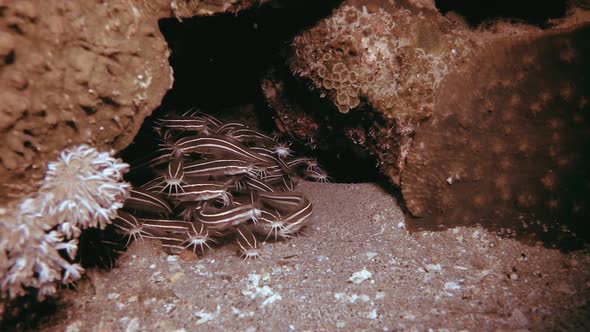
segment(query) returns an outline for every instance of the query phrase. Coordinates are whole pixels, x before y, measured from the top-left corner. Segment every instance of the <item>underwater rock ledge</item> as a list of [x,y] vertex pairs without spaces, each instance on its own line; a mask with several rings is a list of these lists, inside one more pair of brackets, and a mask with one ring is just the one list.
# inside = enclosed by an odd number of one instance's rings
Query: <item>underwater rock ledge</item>
[[0,5],[0,122],[0,178],[1,203],[16,199],[35,190],[36,183],[44,173],[44,165],[55,158],[61,149],[75,144],[86,143],[101,149],[122,149],[131,143],[144,120],[161,102],[164,95],[173,85],[172,70],[168,63],[169,49],[158,27],[159,18],[173,17],[180,20],[185,17],[237,11],[266,1],[233,0],[223,1],[109,1],[72,1],[58,2],[35,0],[4,1]]
[[[299,134],[301,141],[318,142],[331,135],[366,149],[376,157],[380,170],[401,191],[409,216],[422,218],[421,224],[437,227],[444,225],[501,224],[507,220],[523,220],[516,233],[536,229],[547,234],[549,228],[572,226],[558,241],[584,234],[583,221],[588,218],[590,184],[587,143],[589,139],[588,111],[588,66],[587,59],[590,16],[587,11],[572,8],[567,18],[553,22],[553,28],[545,30],[523,24],[498,22],[486,28],[472,29],[453,14],[443,18],[433,7],[421,7],[410,1],[381,3],[380,1],[346,1],[327,18],[295,37],[288,62],[294,79],[272,73],[262,85],[270,105],[276,105],[279,128]],[[307,114],[302,126],[300,111],[308,108],[288,88],[297,84],[308,88],[324,105],[311,116]]]

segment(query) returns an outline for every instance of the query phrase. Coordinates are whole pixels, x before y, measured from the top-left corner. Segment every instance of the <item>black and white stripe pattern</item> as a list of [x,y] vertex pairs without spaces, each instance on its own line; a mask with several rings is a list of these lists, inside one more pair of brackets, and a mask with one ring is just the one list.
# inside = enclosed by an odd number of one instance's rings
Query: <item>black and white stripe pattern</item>
[[156,119],[156,131],[163,142],[157,152],[135,168],[156,175],[138,189],[134,189],[115,223],[116,230],[128,235],[128,239],[158,238],[168,252],[190,251],[201,254],[220,238],[233,233],[244,259],[261,257],[260,239],[287,239],[298,233],[309,221],[314,207],[302,193],[292,191],[300,178],[312,178],[320,182],[329,179],[312,158],[291,158],[290,143],[279,143],[275,138],[236,122],[225,123],[209,115],[196,111],[190,111],[182,115]]

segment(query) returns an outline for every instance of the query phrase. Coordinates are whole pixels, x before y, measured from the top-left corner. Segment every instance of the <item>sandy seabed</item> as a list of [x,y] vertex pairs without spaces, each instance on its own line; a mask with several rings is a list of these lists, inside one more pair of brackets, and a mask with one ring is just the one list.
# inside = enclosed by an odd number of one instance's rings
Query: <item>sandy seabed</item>
[[590,254],[587,249],[565,254],[558,250],[524,244],[513,239],[503,238],[480,227],[459,227],[438,231],[407,232],[403,214],[394,198],[375,184],[318,184],[305,182],[298,187],[313,201],[315,208],[312,223],[304,235],[289,240],[263,244],[263,259],[243,262],[236,253],[236,247],[228,243],[198,258],[192,255],[170,256],[161,251],[158,241],[137,241],[117,262],[117,267],[110,271],[89,270],[87,279],[81,282],[76,290],[65,292],[64,305],[42,328],[47,331],[184,331],[203,330],[255,331],[331,331],[335,330],[402,331],[495,331],[590,330]]

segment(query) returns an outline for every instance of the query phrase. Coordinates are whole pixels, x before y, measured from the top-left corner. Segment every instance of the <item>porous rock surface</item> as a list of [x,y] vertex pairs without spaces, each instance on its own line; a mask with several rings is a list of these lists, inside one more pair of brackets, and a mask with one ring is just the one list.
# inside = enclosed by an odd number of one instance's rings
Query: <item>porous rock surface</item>
[[409,213],[416,217],[427,217],[439,224],[454,222],[468,224],[488,220],[513,219],[527,215],[542,227],[547,222],[565,221],[579,225],[588,216],[587,195],[590,190],[586,144],[589,130],[587,77],[590,72],[586,61],[589,13],[573,8],[568,16],[547,31],[521,24],[496,23],[487,29],[472,30],[455,15],[442,16],[430,7],[407,1],[350,1],[345,2],[329,17],[295,37],[289,62],[291,73],[328,104],[316,117],[299,123],[299,101],[289,97],[288,85],[282,79],[271,76],[262,84],[271,105],[288,104],[277,108],[277,122],[285,131],[299,133],[305,141],[317,141],[337,127],[342,138],[363,147],[375,155],[382,173],[401,189]]
[[122,149],[131,142],[143,121],[160,103],[163,96],[172,85],[172,71],[168,63],[169,52],[165,41],[158,28],[158,18],[175,17],[179,19],[196,15],[208,15],[245,8],[259,1],[146,1],[142,0],[124,1],[73,1],[11,0],[0,2],[0,143],[0,201],[22,196],[33,189],[34,180],[42,176],[46,162],[55,158],[56,154],[66,146],[81,143],[88,143],[101,149]]
[[523,223],[536,222],[537,228],[554,227],[566,221],[574,232],[588,232],[585,225],[590,213],[587,196],[590,190],[590,167],[589,152],[590,132],[587,76],[590,71],[587,60],[590,55],[590,48],[586,42],[590,36],[590,25],[578,28],[534,34],[522,39],[501,39],[489,44],[464,71],[472,74],[456,73],[448,75],[435,97],[436,108],[432,117],[417,128],[412,148],[408,155],[402,175],[402,190],[407,207],[413,215],[433,219],[439,224],[451,219],[458,224],[469,224],[484,220],[488,224],[495,221],[520,219]]
[[405,3],[366,1],[345,1],[332,15],[298,36],[293,41],[290,68],[294,75],[310,81],[319,92],[321,97],[326,97],[340,113],[347,113],[351,110],[372,113],[364,127],[349,131],[346,136],[354,142],[365,146],[378,157],[382,171],[395,183],[399,185],[403,159],[408,150],[416,124],[430,116],[434,107],[434,92],[447,73],[464,62],[478,47],[477,39],[471,37],[471,32],[463,27],[445,19],[432,7],[423,7],[413,3]]

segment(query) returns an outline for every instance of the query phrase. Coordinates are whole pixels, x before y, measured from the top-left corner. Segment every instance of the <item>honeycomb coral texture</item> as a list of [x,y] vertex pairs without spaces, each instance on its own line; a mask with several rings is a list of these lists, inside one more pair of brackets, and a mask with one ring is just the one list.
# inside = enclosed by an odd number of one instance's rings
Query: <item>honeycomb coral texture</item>
[[79,235],[82,229],[93,227],[104,228],[114,217],[128,195],[129,185],[122,181],[123,174],[128,170],[128,165],[112,157],[112,153],[100,152],[87,145],[81,145],[62,152],[57,162],[49,163],[46,175],[36,196],[24,200],[14,209],[0,211],[0,278],[2,293],[12,298],[25,294],[27,290],[38,289],[38,296],[42,298],[55,293],[58,283],[68,283],[79,279],[83,270],[79,265],[71,262],[76,258]]
[[[299,36],[295,39],[294,44],[307,44],[302,49],[296,48],[296,56],[304,58],[306,62],[312,64],[308,73],[300,72],[303,76],[308,76],[320,87],[326,90],[332,97],[340,112],[345,113],[359,105],[361,91],[367,91],[370,84],[380,82],[388,95],[396,92],[395,81],[391,70],[377,70],[379,66],[374,66],[374,70],[368,71],[358,71],[362,63],[370,64],[379,61],[393,63],[393,54],[389,51],[395,42],[394,38],[375,39],[367,37],[359,39],[357,35],[373,35],[373,25],[380,25],[383,29],[384,36],[389,32],[387,27],[392,20],[387,13],[381,11],[379,15],[372,15],[367,12],[365,7],[363,11],[346,5],[342,10],[338,11],[322,25],[306,34]],[[329,40],[323,48],[314,48],[310,46],[318,38]],[[368,52],[360,52],[364,49]]]
[[[423,109],[430,109],[432,105],[431,93],[448,70],[449,48],[441,46],[446,42],[437,37],[437,27],[430,27],[427,18],[416,19],[405,10],[401,8],[390,13],[382,8],[372,11],[363,6],[361,8],[345,5],[335,11],[332,16],[322,21],[318,25],[295,38],[292,46],[294,51],[291,61],[291,71],[295,74],[312,81],[315,87],[331,99],[340,112],[346,113],[351,109],[358,107],[364,99],[373,108],[382,113],[388,118],[404,120],[414,120],[424,116]],[[401,98],[409,94],[419,95],[419,100]],[[424,36],[423,30],[433,30],[432,36]]]

